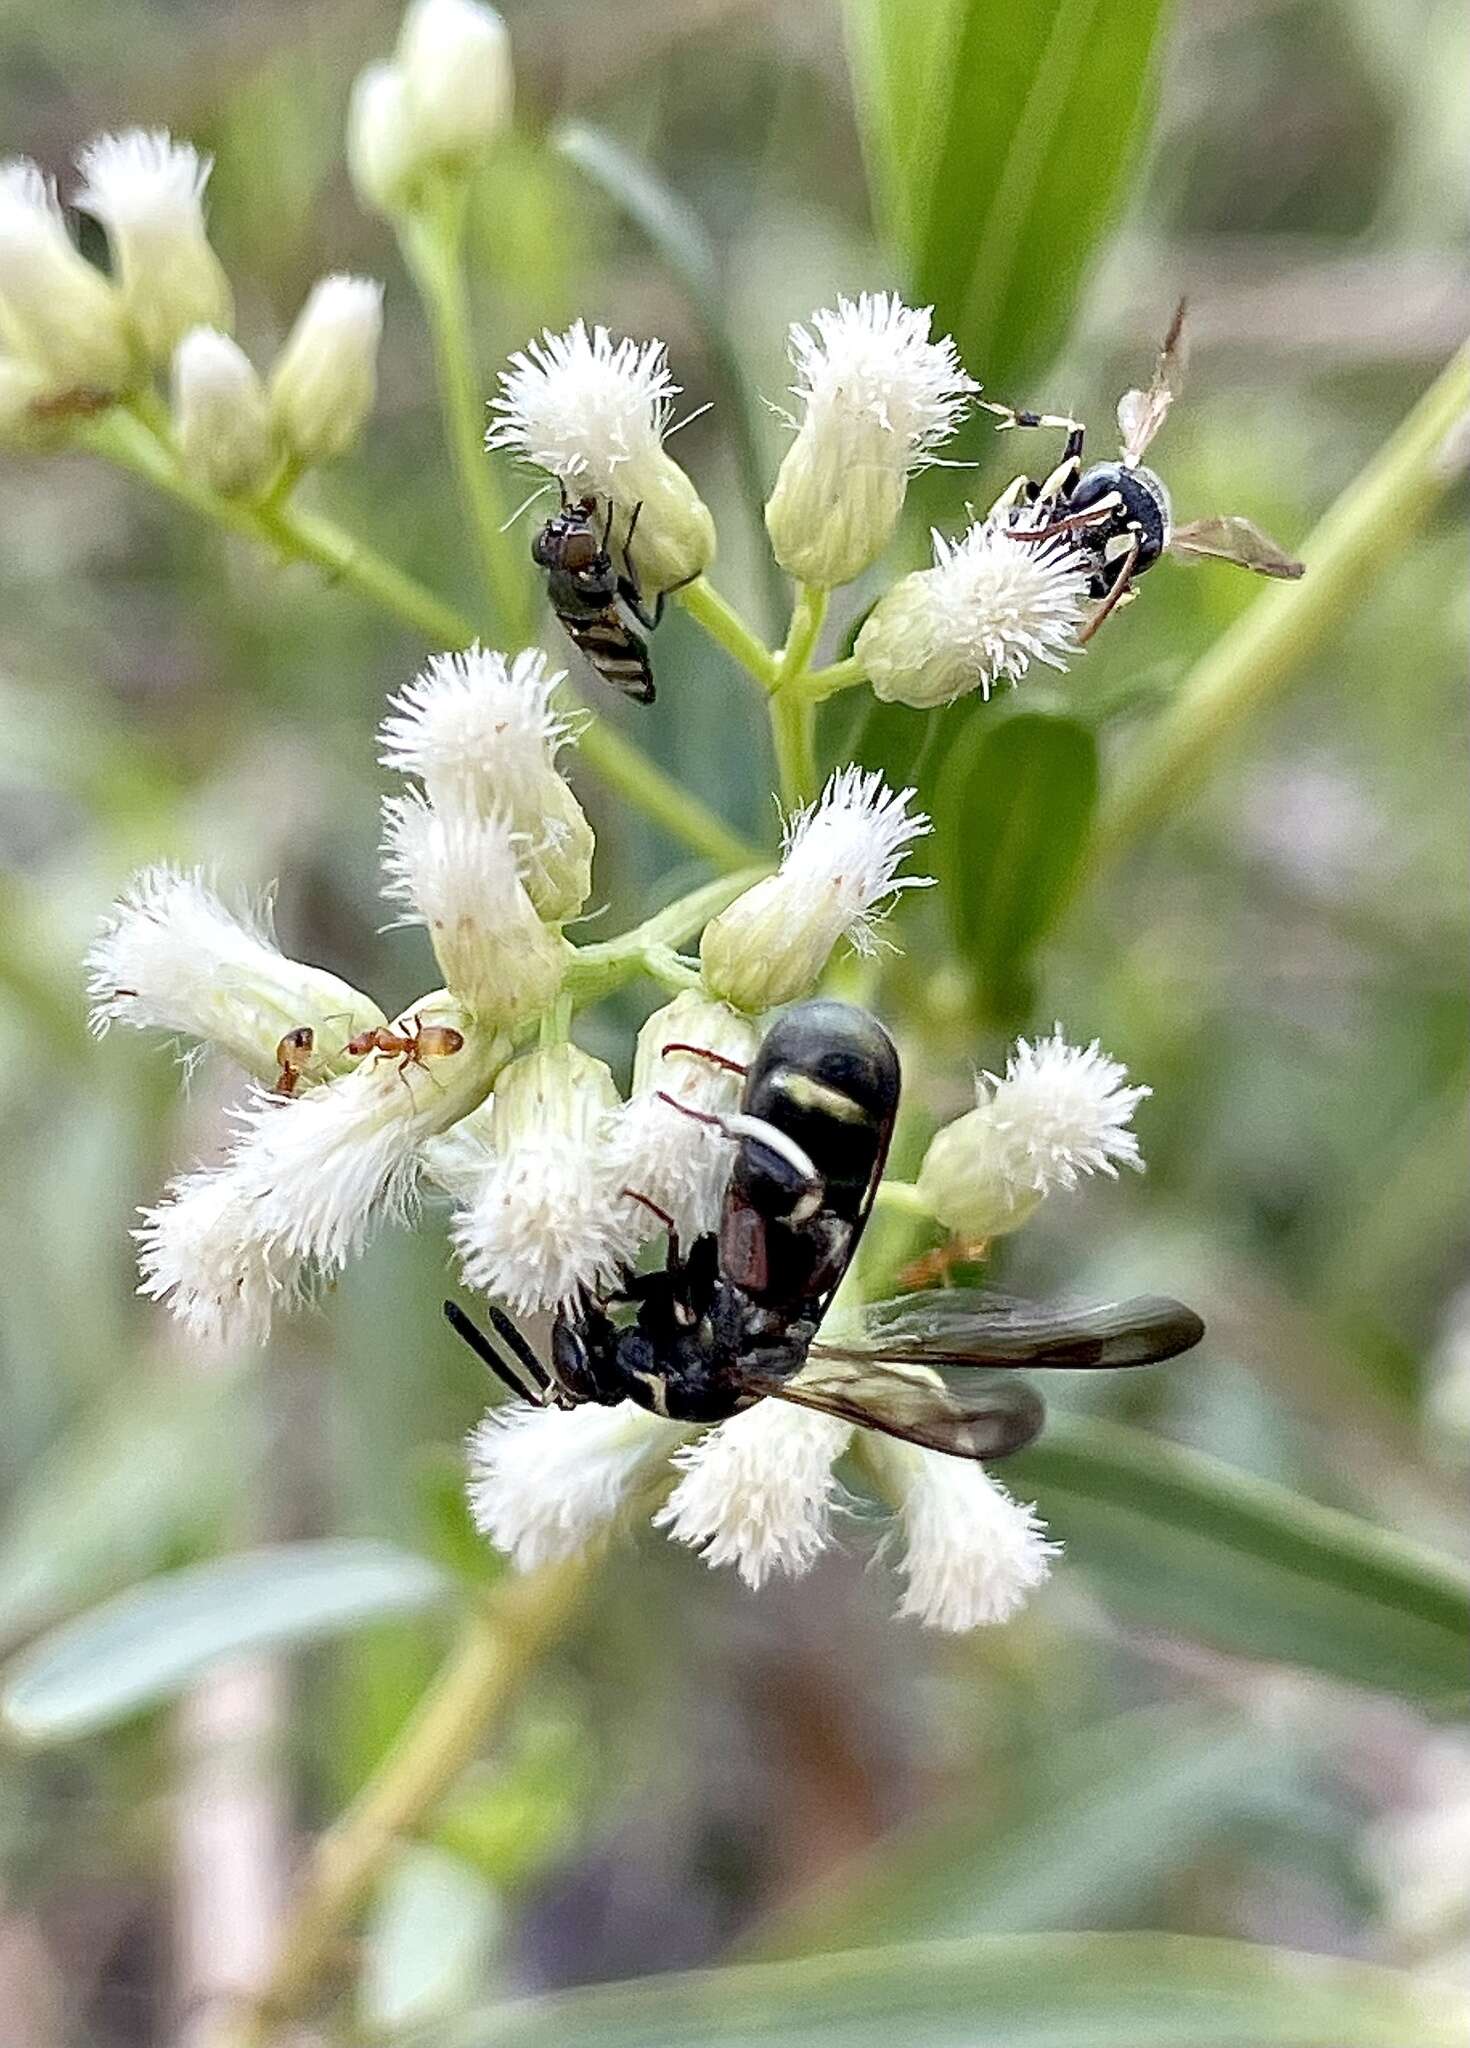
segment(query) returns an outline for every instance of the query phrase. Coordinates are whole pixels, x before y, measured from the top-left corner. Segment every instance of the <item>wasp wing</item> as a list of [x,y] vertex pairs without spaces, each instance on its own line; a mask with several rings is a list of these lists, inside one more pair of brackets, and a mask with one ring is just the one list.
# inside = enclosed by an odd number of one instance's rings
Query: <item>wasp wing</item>
[[1007,1456],[1032,1441],[1044,1425],[1045,1409],[1041,1397],[1023,1381],[1004,1373],[967,1372],[961,1377],[932,1366],[881,1364],[833,1356],[812,1360],[792,1379],[764,1388],[777,1398],[944,1453],[985,1462]]
[[1131,389],[1122,396],[1116,409],[1125,466],[1137,466],[1164,423],[1173,402],[1182,387],[1185,366],[1184,323],[1186,300],[1180,299],[1155,364],[1148,390]]
[[1299,579],[1305,572],[1305,564],[1289,555],[1268,535],[1243,516],[1227,516],[1190,522],[1175,528],[1168,543],[1169,552],[1184,559],[1221,559],[1263,575],[1285,580]]
[[873,1364],[1077,1370],[1122,1368],[1159,1362],[1194,1347],[1205,1330],[1197,1313],[1170,1297],[1142,1296],[1123,1301],[1084,1304],[1032,1302],[986,1290],[945,1288],[917,1292],[870,1304],[855,1325],[818,1338],[811,1348],[812,1360]]

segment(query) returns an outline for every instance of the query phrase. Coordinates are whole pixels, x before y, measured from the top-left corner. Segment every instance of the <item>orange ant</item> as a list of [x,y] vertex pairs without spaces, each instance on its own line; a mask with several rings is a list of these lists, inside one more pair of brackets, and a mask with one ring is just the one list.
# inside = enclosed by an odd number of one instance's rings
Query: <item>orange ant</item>
[[896,1285],[904,1292],[937,1286],[948,1287],[953,1284],[952,1275],[955,1267],[981,1263],[988,1253],[989,1239],[971,1241],[952,1240],[914,1259],[898,1273]]
[[357,1034],[346,1043],[345,1052],[350,1057],[359,1058],[371,1053],[397,1058],[399,1076],[403,1078],[409,1065],[424,1065],[426,1058],[452,1055],[462,1049],[465,1042],[463,1034],[454,1027],[446,1025],[424,1025],[417,1013],[412,1019],[412,1032],[399,1032],[388,1026],[373,1027]]
[[314,1029],[309,1026],[299,1026],[292,1029],[282,1036],[275,1050],[275,1058],[280,1069],[274,1088],[276,1094],[286,1097],[293,1096],[314,1050]]

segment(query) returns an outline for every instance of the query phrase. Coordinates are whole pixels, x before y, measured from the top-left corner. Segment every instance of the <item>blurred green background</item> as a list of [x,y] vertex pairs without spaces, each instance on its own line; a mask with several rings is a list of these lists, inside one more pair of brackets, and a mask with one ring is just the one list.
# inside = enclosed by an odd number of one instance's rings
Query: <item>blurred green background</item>
[[[1462,541],[1447,513],[1389,559],[1312,658],[1161,828],[1079,892],[1043,947],[973,999],[947,934],[966,891],[965,787],[950,785],[948,901],[912,905],[879,1004],[907,1036],[915,1132],[953,1110],[1017,1025],[1095,1035],[1156,1092],[1140,1118],[1147,1179],[1053,1202],[1005,1262],[1018,1290],[1168,1287],[1206,1314],[1206,1347],[1143,1384],[1087,1389],[1096,1416],[1207,1453],[1246,1479],[1131,1456],[1080,1412],[1015,1471],[1071,1554],[1019,1623],[955,1642],[900,1627],[867,1529],[802,1583],[757,1595],[648,1536],[615,1549],[588,1613],[374,1901],[349,2012],[368,2030],[424,2022],[505,1996],[722,1962],[874,1947],[885,2040],[1010,2043],[1009,2005],[928,1974],[908,1944],[931,1937],[1135,1929],[1231,1937],[1470,1978],[1470,1736],[1454,1725],[1453,1599],[1414,1545],[1463,1556],[1470,1433]],[[748,0],[538,4],[511,5],[519,130],[477,187],[470,243],[485,386],[507,350],[578,315],[665,339],[691,406],[717,401],[676,444],[719,518],[718,584],[757,618],[771,602],[730,380],[781,399],[785,325],[841,291],[906,283],[939,305],[991,395],[1081,411],[1107,446],[1117,392],[1143,375],[1179,292],[1193,302],[1192,384],[1158,452],[1182,515],[1245,510],[1294,546],[1409,408],[1470,326],[1461,123],[1466,24],[1450,0],[1183,0],[1174,11],[1070,4],[975,10],[977,40],[924,71],[953,6],[854,9]],[[88,1040],[77,963],[98,917],[137,863],[169,856],[258,887],[278,878],[281,939],[397,1006],[435,979],[422,933],[378,933],[374,722],[427,650],[303,569],[282,570],[88,459],[53,455],[0,470],[0,1128],[4,1135],[0,1635],[11,1647],[163,1568],[282,1538],[385,1538],[468,1570],[453,1510],[458,1443],[484,1398],[478,1372],[440,1327],[444,1219],[390,1237],[263,1357],[203,1362],[132,1291],[132,1212],[216,1141],[237,1078],[206,1061],[183,1093],[169,1049],[126,1034]],[[0,1809],[0,2004],[6,2048],[188,2040],[202,1998],[257,1970],[299,1849],[373,1767],[444,1648],[439,1611],[213,1673],[181,1701],[5,1763]],[[442,446],[422,319],[386,229],[354,205],[339,144],[351,76],[397,33],[391,5],[56,0],[0,13],[0,135],[57,173],[98,128],[162,123],[213,152],[212,235],[236,284],[239,335],[263,361],[320,272],[362,270],[388,283],[381,403],[361,453],[312,488],[345,521],[470,609],[473,568]],[[1226,569],[1162,567],[1072,674],[933,721],[836,705],[827,750],[935,779],[1018,713],[1066,714],[1116,756],[1260,587]],[[744,832],[772,830],[763,713],[732,667],[678,614],[659,633],[657,709],[596,703]],[[703,870],[583,776],[608,932],[659,905]],[[682,272],[556,137],[571,122],[614,136],[691,208],[707,250],[675,222]],[[1002,484],[1018,446],[973,438],[978,471],[937,470],[915,492],[907,559]],[[757,2026],[594,2007],[547,2040],[767,2040]],[[624,1072],[646,988],[588,1017],[583,1040]],[[1169,2001],[1123,2038],[1231,2041]],[[799,1998],[782,2042],[868,2038]],[[785,430],[751,402],[746,460],[772,476]],[[1102,2001],[1130,1980],[1111,1950],[1077,1994]],[[882,584],[843,593],[834,641]]]

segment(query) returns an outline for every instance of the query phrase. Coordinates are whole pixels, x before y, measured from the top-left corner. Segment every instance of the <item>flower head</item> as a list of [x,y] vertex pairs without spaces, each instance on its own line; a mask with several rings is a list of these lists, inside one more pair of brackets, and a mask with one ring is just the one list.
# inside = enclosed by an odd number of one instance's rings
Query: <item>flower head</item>
[[367,66],[355,79],[350,99],[346,147],[349,173],[361,204],[388,217],[402,210],[409,197],[419,169],[403,74],[395,64],[378,63]]
[[565,334],[546,333],[513,356],[502,375],[486,446],[511,449],[556,478],[570,495],[611,501],[620,527],[638,515],[633,548],[634,575],[645,592],[666,591],[702,572],[714,556],[714,522],[689,479],[663,448],[679,386],[673,382],[663,342],[613,341],[607,329],[597,325],[590,333],[580,319]]
[[670,1498],[653,1519],[675,1539],[700,1551],[711,1566],[734,1565],[742,1581],[754,1591],[774,1575],[800,1576],[810,1569],[828,1542],[832,1509],[839,1491],[832,1468],[853,1435],[851,1423],[768,1398],[728,1420],[674,1455],[674,1464],[682,1475]]
[[383,286],[374,280],[338,274],[324,278],[314,286],[272,369],[269,385],[272,419],[288,450],[303,465],[335,460],[353,444],[375,401],[376,359],[381,332]]
[[167,131],[134,130],[98,137],[77,158],[84,182],[76,204],[105,225],[127,317],[144,353],[155,361],[165,362],[183,336],[194,326],[229,327],[233,300],[227,277],[206,236],[202,200],[213,162],[186,143],[175,142]]
[[1076,634],[1087,612],[1088,569],[1081,555],[1062,538],[1030,544],[1002,514],[975,524],[955,543],[933,534],[934,567],[903,577],[876,605],[859,632],[854,648],[879,698],[930,710],[978,688],[986,699],[997,679],[1019,680],[1034,660],[1060,670],[1078,650]]
[[172,416],[182,462],[191,473],[224,496],[249,495],[262,490],[280,464],[266,396],[258,374],[232,338],[204,325],[187,332],[174,354],[172,373]]
[[468,1442],[468,1500],[475,1525],[523,1571],[577,1554],[599,1540],[611,1526],[640,1473],[680,1441],[685,1431],[631,1402],[606,1407],[589,1404],[568,1412],[513,1402],[488,1411]]
[[33,162],[17,158],[0,164],[0,343],[15,358],[40,372],[52,393],[77,389],[112,394],[127,388],[135,372],[122,299],[110,281],[82,257],[69,238],[53,189]]
[[514,88],[509,37],[500,13],[477,0],[412,0],[405,17],[394,61],[404,84],[404,103],[411,151],[418,163],[467,168],[509,126]]
[[952,339],[930,340],[932,308],[909,309],[894,294],[865,294],[814,314],[810,329],[797,324],[791,328],[790,353],[798,377],[793,392],[805,411],[766,508],[766,522],[777,558],[788,573],[804,582],[829,587],[849,581],[875,560],[893,537],[909,479],[956,429],[977,386],[962,369]]
[[213,1347],[230,1342],[260,1346],[267,1342],[274,1310],[295,1307],[309,1287],[303,1261],[287,1251],[279,1239],[260,1235],[256,1227],[254,1196],[226,1169],[213,1169],[182,1176],[170,1183],[166,1201],[141,1211],[143,1226],[133,1232],[139,1248],[140,1294],[165,1304],[190,1335]]
[[438,655],[391,703],[380,733],[383,765],[420,778],[435,812],[502,813],[515,837],[524,886],[541,917],[556,922],[578,914],[590,893],[593,836],[584,813],[555,765],[558,752],[572,735],[573,725],[554,706],[564,671],[550,670],[540,650],[525,650],[512,659],[477,646],[465,653]]
[[509,1027],[544,1011],[560,988],[569,949],[556,931],[542,923],[523,882],[520,848],[507,816],[499,810],[480,815],[456,807],[441,813],[419,790],[383,802],[385,896],[408,906],[404,922],[426,926],[447,985],[477,1016]]
[[[613,1177],[620,1186],[630,1187],[670,1215],[683,1245],[716,1229],[733,1155],[731,1144],[716,1128],[681,1113],[664,1096],[707,1114],[725,1114],[737,1109],[743,1084],[740,1071],[753,1058],[760,1036],[752,1020],[697,990],[687,990],[648,1017],[639,1035],[630,1098],[613,1119],[606,1138]],[[651,1211],[643,1209],[635,1219],[648,1235],[658,1227]]]
[[86,955],[92,1029],[99,1037],[114,1023],[173,1031],[220,1045],[262,1081],[276,1074],[276,1047],[283,1033],[306,1024],[343,1042],[356,1031],[384,1023],[383,1013],[337,976],[286,958],[275,945],[267,904],[228,907],[198,868],[185,870],[159,865],[141,871],[114,907]]
[[489,1152],[452,1230],[467,1284],[504,1300],[520,1314],[561,1307],[585,1289],[596,1291],[612,1286],[637,1252],[636,1205],[623,1200],[603,1141],[608,1120],[619,1104],[610,1070],[572,1045],[539,1048],[516,1061],[500,1075],[491,1112]]
[[1085,1048],[1068,1045],[1058,1024],[1051,1038],[1018,1042],[1001,1077],[987,1073],[976,1082],[977,1107],[940,1131],[931,1143],[918,1178],[919,1200],[955,1233],[978,1240],[1018,1228],[1054,1188],[1073,1189],[1081,1177],[1098,1171],[1115,1178],[1120,1163],[1141,1171],[1143,1163],[1130,1119],[1151,1090],[1127,1084],[1126,1069],[1103,1053],[1096,1039]]
[[746,892],[706,927],[701,948],[704,979],[711,991],[742,1010],[759,1011],[804,996],[814,987],[835,946],[845,937],[860,953],[874,950],[877,919],[903,889],[928,886],[928,878],[897,874],[912,842],[930,831],[927,816],[907,809],[915,791],[891,792],[879,774],[850,766],[833,774],[818,801],[788,821],[781,869]]
[[1062,1546],[1050,1541],[1032,1506],[1021,1506],[978,1463],[929,1451],[874,1432],[863,1435],[863,1457],[888,1495],[897,1500],[906,1544],[899,1568],[907,1584],[898,1611],[942,1632],[958,1633],[1010,1620],[1047,1576]]

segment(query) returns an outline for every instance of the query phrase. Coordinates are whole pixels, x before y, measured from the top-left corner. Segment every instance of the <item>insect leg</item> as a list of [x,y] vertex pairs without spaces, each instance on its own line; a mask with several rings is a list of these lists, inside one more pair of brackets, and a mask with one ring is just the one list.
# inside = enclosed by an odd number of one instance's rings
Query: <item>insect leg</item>
[[1129,581],[1140,553],[1140,543],[1136,537],[1123,561],[1117,577],[1098,609],[1077,636],[1078,645],[1085,645],[1128,592]]
[[1085,430],[1082,424],[1069,416],[1050,414],[1015,408],[999,402],[980,400],[980,409],[987,410],[998,417],[997,432],[1019,428],[1032,429],[1064,429],[1078,441],[1074,452],[1069,438],[1068,452],[1080,453],[1082,436]]
[[[544,1393],[546,1378],[534,1356],[529,1356],[536,1375],[530,1390],[510,1370],[478,1326],[451,1299],[443,1302],[443,1313],[450,1326],[486,1368],[520,1399],[530,1400],[538,1405],[545,1405]],[[516,1332],[518,1347],[523,1343]],[[517,1348],[516,1355],[521,1357],[521,1349]]]
[[652,1199],[632,1188],[624,1186],[619,1190],[620,1194],[638,1204],[653,1215],[665,1229],[668,1237],[668,1252],[670,1263],[680,1263],[679,1239],[674,1219],[670,1213]]
[[684,1042],[669,1042],[661,1049],[661,1056],[666,1057],[675,1052],[685,1053],[703,1059],[727,1072],[744,1077],[749,1069],[745,1065],[707,1048]]
[[1014,527],[1011,536],[1021,543],[1039,543],[1067,533],[1105,522],[1121,507],[1123,501],[1117,492],[1109,492],[1106,496],[1081,512],[1070,514],[1039,528]]

